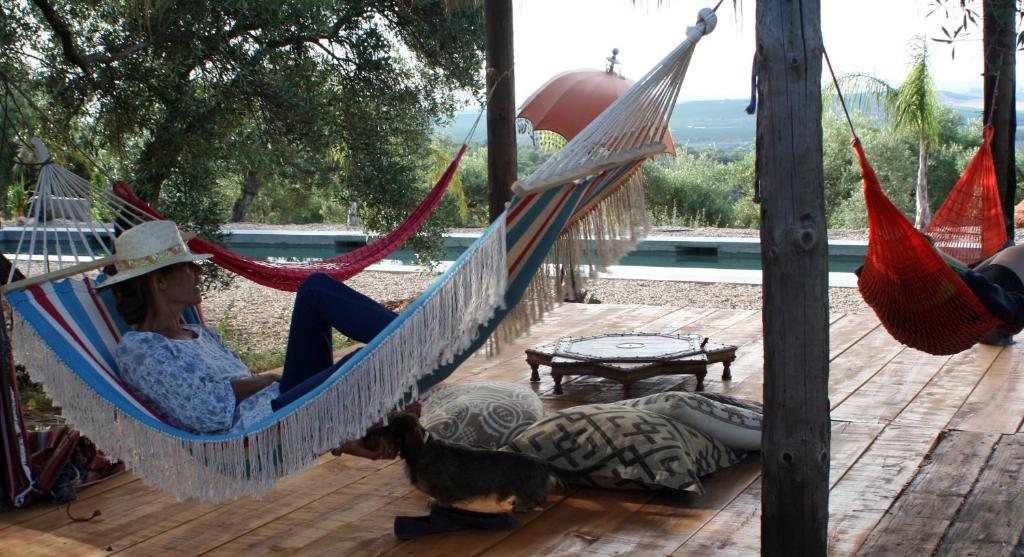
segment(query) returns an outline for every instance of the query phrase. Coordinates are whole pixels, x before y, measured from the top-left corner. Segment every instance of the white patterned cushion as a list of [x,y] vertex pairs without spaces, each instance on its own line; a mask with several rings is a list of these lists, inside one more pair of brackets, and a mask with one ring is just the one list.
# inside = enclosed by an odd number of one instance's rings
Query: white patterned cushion
[[531,454],[546,460],[559,470],[582,473],[574,482],[614,489],[652,489],[693,490],[703,493],[699,478],[716,470],[740,462],[746,453],[731,449],[707,435],[659,414],[615,404],[593,404],[562,410],[536,423],[509,444],[505,450]]
[[757,404],[722,396],[706,395],[702,393],[676,392],[666,392],[635,399],[621,401],[616,404],[637,408],[666,416],[707,434],[734,449],[753,450],[760,450],[763,413],[756,410]]
[[420,420],[425,429],[437,438],[450,442],[482,448],[498,448],[506,444],[543,416],[543,406],[541,400],[529,386],[503,383],[468,383],[436,387],[423,402]]

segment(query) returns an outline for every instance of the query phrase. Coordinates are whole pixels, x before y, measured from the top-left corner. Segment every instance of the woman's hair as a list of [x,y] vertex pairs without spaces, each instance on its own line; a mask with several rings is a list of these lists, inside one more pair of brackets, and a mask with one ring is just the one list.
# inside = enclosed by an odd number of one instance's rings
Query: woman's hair
[[[171,265],[142,275],[125,280],[110,287],[114,296],[117,311],[129,326],[139,325],[145,318],[150,308],[150,299],[151,295],[149,285],[146,276],[155,273],[164,273],[175,266]],[[103,270],[109,275],[113,275],[117,272],[111,266]]]

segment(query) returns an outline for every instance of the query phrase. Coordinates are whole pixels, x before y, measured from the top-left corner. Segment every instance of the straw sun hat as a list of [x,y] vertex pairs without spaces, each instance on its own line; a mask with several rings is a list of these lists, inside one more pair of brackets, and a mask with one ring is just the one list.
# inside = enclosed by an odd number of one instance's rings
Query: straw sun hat
[[209,254],[194,254],[187,247],[175,223],[165,220],[143,222],[123,232],[115,241],[115,261],[114,265],[118,272],[98,286],[106,287],[174,264],[208,259],[213,256]]

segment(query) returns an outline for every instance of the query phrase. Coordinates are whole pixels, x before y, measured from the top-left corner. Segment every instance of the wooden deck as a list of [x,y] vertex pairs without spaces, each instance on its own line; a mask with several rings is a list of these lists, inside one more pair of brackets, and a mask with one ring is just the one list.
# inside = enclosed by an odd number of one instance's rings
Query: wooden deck
[[[84,490],[72,511],[83,516],[98,508],[103,514],[89,523],[71,523],[63,509],[44,504],[0,515],[0,556],[206,555],[412,555],[435,556],[490,555],[754,555],[760,551],[760,459],[756,457],[706,478],[705,496],[578,489],[552,496],[546,509],[522,516],[523,526],[510,532],[463,531],[402,543],[392,536],[393,517],[425,513],[427,500],[408,486],[400,462],[373,462],[351,457],[325,457],[317,466],[285,482],[261,500],[245,499],[219,506],[178,501],[126,474]],[[1004,349],[982,346],[952,357],[935,357],[898,345],[880,326],[873,315],[839,314],[831,318],[831,396],[833,422],[829,546],[832,555],[1024,555],[1024,419],[1024,343]],[[760,312],[641,306],[566,305],[526,336],[490,358],[475,355],[449,381],[528,382],[529,372],[522,350],[564,335],[630,330],[701,333],[717,341],[740,346],[731,381],[722,383],[718,365],[707,374],[707,389],[760,399],[763,343]],[[620,385],[586,377],[566,382],[564,396],[553,396],[551,378],[542,367],[542,382],[536,386],[549,410],[619,398]],[[665,377],[635,384],[635,397],[674,388],[693,388],[694,378]]]

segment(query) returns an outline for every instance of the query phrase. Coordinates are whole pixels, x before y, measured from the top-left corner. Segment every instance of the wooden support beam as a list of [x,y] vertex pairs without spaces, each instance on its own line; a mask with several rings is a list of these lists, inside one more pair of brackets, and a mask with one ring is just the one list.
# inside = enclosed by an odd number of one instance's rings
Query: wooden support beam
[[515,107],[512,0],[488,0],[484,2],[486,45],[486,83],[488,91],[493,91],[487,103],[487,142],[488,164],[489,214],[491,222],[503,211],[506,203],[511,197],[511,188],[517,177],[517,152],[514,123]]
[[762,555],[803,556],[827,555],[830,437],[828,387],[829,354],[827,276],[827,234],[824,208],[820,85],[822,62],[820,0],[760,0],[756,5],[756,39],[759,70],[756,150],[756,170],[762,207],[761,232],[763,278],[764,368],[764,392],[765,414],[763,436]]
[[995,129],[992,145],[994,165],[1009,239],[1012,245],[1014,236],[1014,205],[1017,185],[1015,159],[1016,106],[1015,98],[1016,6],[1015,0],[985,0],[983,6],[984,98],[984,113],[986,122],[991,121]]

